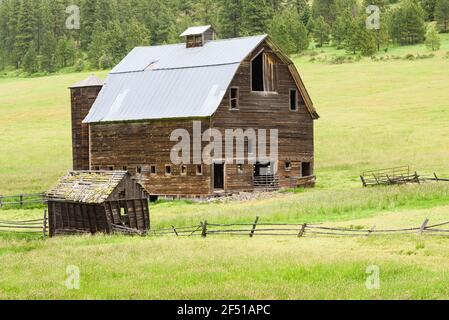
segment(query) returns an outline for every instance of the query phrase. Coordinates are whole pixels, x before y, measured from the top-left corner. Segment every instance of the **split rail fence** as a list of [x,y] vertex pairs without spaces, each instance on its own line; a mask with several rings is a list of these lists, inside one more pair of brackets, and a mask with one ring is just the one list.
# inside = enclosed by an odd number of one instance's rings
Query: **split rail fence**
[[45,239],[48,233],[48,225],[47,212],[45,209],[43,219],[23,220],[14,221],[0,220],[0,234],[12,234],[10,233],[19,234],[34,234],[36,235],[41,234]]
[[360,176],[360,178],[364,187],[372,186],[385,185],[395,185],[415,183],[416,184],[427,182],[449,182],[449,179],[445,178],[441,178],[435,173],[433,173],[433,176],[426,176],[420,175],[416,172],[411,172],[410,166],[405,166],[399,167],[385,169],[375,170],[363,172]]
[[148,235],[153,236],[165,236],[172,235],[178,237],[189,237],[200,236],[204,238],[211,236],[226,235],[251,237],[260,236],[272,236],[295,237],[301,238],[306,237],[368,237],[374,235],[424,235],[445,237],[449,237],[449,221],[433,225],[429,225],[429,219],[427,219],[419,226],[410,228],[384,229],[377,229],[375,225],[368,229],[355,229],[339,227],[330,227],[317,224],[299,224],[277,223],[261,223],[258,218],[252,223],[219,224],[211,223],[207,221],[202,222],[198,225],[181,227],[174,227],[149,231]]
[[17,208],[22,208],[46,203],[45,202],[45,197],[44,193],[36,193],[34,194],[23,194],[11,196],[0,196],[0,209]]

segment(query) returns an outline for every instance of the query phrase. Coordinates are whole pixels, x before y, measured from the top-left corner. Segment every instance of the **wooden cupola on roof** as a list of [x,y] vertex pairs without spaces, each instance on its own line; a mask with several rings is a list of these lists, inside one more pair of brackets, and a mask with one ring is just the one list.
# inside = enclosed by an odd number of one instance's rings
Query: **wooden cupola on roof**
[[190,27],[179,36],[186,38],[186,48],[203,47],[206,42],[210,41],[215,40],[216,34],[213,28],[209,24],[208,26],[204,26]]

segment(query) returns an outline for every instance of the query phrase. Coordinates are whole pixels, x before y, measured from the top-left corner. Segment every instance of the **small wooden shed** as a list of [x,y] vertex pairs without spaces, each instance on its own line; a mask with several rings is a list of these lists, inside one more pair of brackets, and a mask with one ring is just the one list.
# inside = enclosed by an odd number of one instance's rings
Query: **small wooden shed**
[[59,180],[56,186],[46,193],[48,205],[50,236],[61,234],[90,233],[111,233],[118,228],[128,228],[144,232],[150,229],[150,216],[148,204],[148,194],[142,186],[126,171],[74,171]]

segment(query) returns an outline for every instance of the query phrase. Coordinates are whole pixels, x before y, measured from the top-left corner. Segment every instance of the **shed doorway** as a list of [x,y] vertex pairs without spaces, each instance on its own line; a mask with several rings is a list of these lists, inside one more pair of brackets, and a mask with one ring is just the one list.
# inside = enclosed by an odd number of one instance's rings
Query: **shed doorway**
[[216,164],[215,162],[213,171],[214,173],[214,189],[217,190],[223,190],[224,188],[224,164]]

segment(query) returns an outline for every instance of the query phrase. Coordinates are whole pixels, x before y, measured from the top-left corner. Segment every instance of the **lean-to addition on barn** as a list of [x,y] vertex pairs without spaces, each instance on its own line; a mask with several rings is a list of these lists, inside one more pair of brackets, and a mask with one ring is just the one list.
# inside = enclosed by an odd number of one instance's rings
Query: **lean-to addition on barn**
[[[266,35],[231,39],[215,40],[215,33],[210,26],[189,28],[182,35],[187,40],[180,44],[134,48],[110,73],[103,86],[94,77],[72,87],[73,153],[75,170],[125,170],[136,176],[150,195],[157,196],[182,197],[208,197],[218,193],[227,193],[314,185],[314,120],[319,118],[301,78],[293,63]],[[234,161],[223,163],[224,155],[213,154],[212,163],[196,162],[194,157],[208,146],[211,141],[198,141],[198,129],[202,133],[209,129],[217,129],[225,138],[227,130],[244,130],[253,129],[257,132],[277,130],[278,154],[276,158],[267,153],[268,161],[251,163],[248,158],[248,151],[261,149],[247,136],[242,143],[233,143]],[[189,133],[191,146],[190,161],[174,164],[171,158],[171,150],[178,143],[169,139],[176,129],[182,129]],[[239,148],[244,150],[244,164],[238,157]],[[267,149],[269,154],[271,143],[267,135]]]

